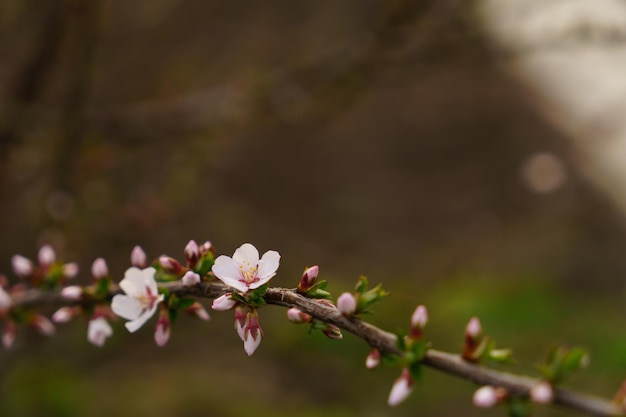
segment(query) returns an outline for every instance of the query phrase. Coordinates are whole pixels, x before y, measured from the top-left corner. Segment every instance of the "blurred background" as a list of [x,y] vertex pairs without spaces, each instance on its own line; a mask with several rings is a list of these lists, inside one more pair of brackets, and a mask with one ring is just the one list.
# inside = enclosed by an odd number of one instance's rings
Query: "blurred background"
[[[405,327],[416,304],[427,304],[431,318],[427,333],[437,349],[459,352],[467,319],[477,314],[499,346],[515,348],[516,371],[532,374],[551,346],[562,344],[590,349],[591,366],[567,383],[569,387],[611,397],[626,374],[624,279],[626,274],[624,206],[616,198],[626,182],[590,174],[589,166],[604,167],[583,143],[607,146],[597,134],[614,119],[593,117],[594,129],[583,129],[566,106],[541,89],[542,74],[524,71],[526,49],[504,42],[488,23],[498,19],[493,2],[373,0],[326,2],[274,0],[267,2],[165,0],[109,1],[4,0],[0,6],[0,269],[10,275],[10,257],[17,253],[34,258],[40,245],[50,243],[65,260],[77,261],[85,273],[97,256],[105,257],[114,276],[122,278],[133,245],[140,244],[152,259],[164,253],[181,259],[188,240],[212,241],[218,254],[230,254],[245,241],[283,255],[274,286],[295,287],[304,268],[317,263],[334,296],[352,288],[360,274],[393,293],[367,320],[389,330]],[[209,324],[181,317],[166,348],[155,347],[151,322],[130,338],[120,322],[102,350],[87,343],[85,320],[61,326],[53,339],[22,331],[13,350],[0,352],[0,416],[294,416],[504,416],[505,409],[477,410],[470,405],[475,385],[428,370],[407,402],[391,410],[385,402],[398,369],[365,370],[366,344],[347,334],[340,343],[288,323],[283,308],[269,307],[260,312],[266,340],[250,359],[232,328],[232,313],[213,313]],[[594,87],[576,80],[568,88],[587,98]],[[572,413],[544,406],[535,415],[564,416]],[[529,5],[513,15],[512,21],[532,15]],[[579,43],[598,47],[593,31]],[[573,14],[574,25],[586,24],[584,13]],[[552,51],[573,50],[568,46],[550,43]],[[568,74],[559,66],[559,80]],[[90,282],[86,272],[78,281]]]

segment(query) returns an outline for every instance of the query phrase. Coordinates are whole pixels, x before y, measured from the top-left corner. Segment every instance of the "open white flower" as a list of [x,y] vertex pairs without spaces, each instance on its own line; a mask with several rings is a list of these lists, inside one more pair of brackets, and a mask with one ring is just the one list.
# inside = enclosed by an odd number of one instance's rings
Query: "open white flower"
[[125,295],[119,294],[114,296],[112,301],[111,308],[115,314],[130,321],[125,324],[126,328],[131,332],[138,330],[155,312],[159,303],[164,300],[164,294],[159,295],[155,276],[156,270],[152,267],[141,269],[135,267],[131,267],[125,271],[124,279],[119,284]]
[[245,294],[250,290],[258,288],[265,284],[275,275],[279,265],[280,256],[278,252],[273,250],[267,251],[259,260],[259,252],[252,244],[246,243],[236,250],[232,258],[224,255],[219,256],[215,261],[212,270],[216,277],[226,284]]

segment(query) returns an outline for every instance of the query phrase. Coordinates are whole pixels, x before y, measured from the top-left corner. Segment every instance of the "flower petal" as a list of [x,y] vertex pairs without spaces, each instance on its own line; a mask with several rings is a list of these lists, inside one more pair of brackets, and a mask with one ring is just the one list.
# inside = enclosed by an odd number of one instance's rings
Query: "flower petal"
[[233,258],[238,264],[247,263],[256,266],[259,261],[259,253],[255,246],[249,243],[245,243],[238,248],[234,253]]
[[265,253],[259,262],[257,276],[260,280],[249,287],[251,288],[257,288],[264,284],[275,275],[278,268],[279,267],[280,255],[277,251],[270,250]]
[[258,347],[260,345],[262,338],[262,333],[259,331],[256,336],[256,338],[252,337],[251,333],[249,333],[247,338],[244,341],[244,349],[248,355],[249,356],[251,356]]
[[134,320],[130,321],[125,324],[126,328],[132,333],[139,329],[147,320],[153,316],[157,309],[158,305],[163,299],[165,295],[160,295],[154,303],[150,310],[146,310],[138,317]]
[[144,284],[143,291],[147,286],[152,292],[152,294],[157,294],[158,292],[157,284],[155,279],[156,269],[152,267],[149,267],[142,270],[141,271],[142,276]]
[[129,267],[125,272],[124,277],[119,284],[120,288],[128,295],[132,297],[137,296],[143,294],[145,285],[142,274],[140,269],[136,267]]
[[241,281],[241,274],[238,263],[230,257],[221,254],[215,261],[212,270],[216,277],[226,284],[236,289],[241,292],[247,292],[248,288],[245,283]]
[[133,320],[140,316],[143,310],[140,302],[132,297],[126,295],[118,294],[113,297],[111,304],[111,308],[114,313],[119,316],[128,320]]

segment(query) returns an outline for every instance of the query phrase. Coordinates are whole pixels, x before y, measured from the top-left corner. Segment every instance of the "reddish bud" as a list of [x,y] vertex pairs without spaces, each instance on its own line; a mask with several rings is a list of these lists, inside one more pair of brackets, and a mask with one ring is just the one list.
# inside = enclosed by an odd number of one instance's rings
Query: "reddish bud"
[[80,309],[76,307],[61,307],[54,313],[52,317],[52,321],[56,323],[65,323],[70,321],[80,313]]
[[163,347],[167,343],[170,337],[171,331],[171,325],[169,317],[167,310],[162,310],[159,316],[156,326],[154,336],[155,341],[158,347]]
[[263,337],[263,333],[259,323],[257,310],[253,309],[247,313],[246,319],[244,327],[244,349],[249,356],[251,356],[260,344]]
[[312,319],[312,316],[308,314],[303,312],[297,308],[290,308],[287,312],[287,317],[289,321],[295,324],[309,323]]
[[235,328],[238,334],[242,341],[245,341],[245,326],[247,314],[246,306],[238,305],[235,308]]
[[188,263],[188,266],[192,268],[195,266],[200,256],[200,250],[197,244],[194,240],[190,240],[184,249],[184,253]]
[[411,336],[413,339],[417,339],[422,336],[424,330],[427,324],[428,320],[428,314],[427,309],[424,305],[419,305],[415,310],[411,317],[410,323],[411,325]]
[[189,314],[194,315],[200,319],[206,321],[210,320],[210,316],[206,309],[199,303],[195,301],[190,307],[185,310]]
[[405,400],[409,396],[412,391],[413,387],[413,381],[407,368],[403,368],[402,372],[399,378],[397,378],[393,385],[388,398],[388,405],[395,406],[399,404]]
[[331,339],[340,340],[343,338],[343,333],[342,335],[341,329],[336,326],[331,324],[327,324],[327,327],[324,329],[322,331],[324,335]]
[[373,348],[368,355],[366,359],[366,367],[369,369],[373,369],[379,366],[381,359],[381,355],[380,351],[376,348]]
[[476,407],[483,408],[488,408],[492,407],[506,398],[507,394],[506,390],[504,388],[489,386],[484,386],[475,391],[473,398],[473,403]]
[[229,310],[236,306],[239,303],[231,298],[232,293],[226,293],[213,301],[212,305],[212,309],[219,311],[224,311]]
[[301,280],[298,286],[298,292],[304,293],[313,287],[318,276],[319,272],[319,268],[316,264],[315,266],[309,267],[304,270]]
[[169,257],[165,255],[159,256],[159,263],[163,270],[167,272],[172,274],[179,275],[183,270],[182,266],[178,261],[173,258]]

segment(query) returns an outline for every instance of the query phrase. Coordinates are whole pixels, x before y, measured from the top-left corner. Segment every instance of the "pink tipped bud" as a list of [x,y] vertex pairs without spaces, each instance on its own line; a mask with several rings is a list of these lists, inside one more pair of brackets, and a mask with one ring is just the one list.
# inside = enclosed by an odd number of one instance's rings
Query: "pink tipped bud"
[[308,314],[303,312],[297,308],[290,308],[287,312],[287,317],[289,321],[295,324],[309,323],[312,319],[312,316]]
[[145,268],[147,265],[147,256],[143,249],[138,245],[136,245],[131,252],[130,261],[132,266],[133,266],[141,268]]
[[0,313],[7,310],[11,307],[12,303],[12,299],[10,295],[1,287],[0,288]]
[[473,403],[476,407],[483,408],[490,408],[502,401],[506,398],[507,394],[505,389],[501,388],[497,388],[492,386],[484,386],[475,391],[473,398]]
[[252,310],[247,313],[244,329],[244,349],[248,355],[251,356],[260,344],[263,337],[263,333],[259,323],[257,310]]
[[104,317],[97,317],[90,320],[88,327],[87,337],[89,342],[99,347],[102,347],[108,337],[112,336],[113,332],[112,328],[109,324]]
[[189,267],[194,267],[196,264],[200,256],[200,248],[194,240],[190,240],[184,249],[184,253],[188,263]]
[[56,323],[65,323],[70,321],[80,313],[79,309],[75,307],[62,307],[54,313],[52,317],[52,321]]
[[8,320],[5,325],[2,334],[2,343],[5,348],[8,349],[13,345],[15,340],[17,329],[15,322],[11,320]]
[[393,385],[389,395],[388,402],[388,406],[395,406],[399,404],[405,400],[410,394],[413,388],[413,381],[407,368],[404,368],[399,378],[397,378]]
[[179,262],[173,258],[169,257],[165,255],[159,256],[159,263],[163,270],[169,273],[177,275],[181,273],[183,268]]
[[192,271],[187,271],[183,277],[182,278],[182,282],[183,286],[193,286],[200,283],[201,282],[200,275]]
[[[231,298],[232,293],[226,293],[213,301],[212,305],[212,309],[219,311],[226,311],[231,309],[239,303]],[[244,311],[244,319],[245,317],[245,309]]]
[[194,315],[200,319],[206,321],[210,320],[210,316],[208,312],[206,310],[200,303],[196,302],[195,302],[185,311],[189,314]]
[[209,252],[213,252],[213,250],[214,250],[211,242],[210,241],[206,241],[200,246],[199,251],[200,249],[200,254],[203,255]]
[[337,307],[342,314],[348,316],[352,316],[355,312],[357,307],[357,303],[356,299],[353,294],[348,292],[344,292],[338,297],[337,302]]
[[63,288],[61,291],[61,296],[66,299],[76,301],[81,299],[83,295],[83,288],[80,286],[70,286]]
[[331,339],[340,340],[343,338],[343,333],[342,335],[341,329],[336,326],[331,324],[327,324],[327,327],[324,329],[322,331],[324,335]]
[[55,327],[53,323],[48,319],[41,315],[35,315],[30,323],[37,331],[43,335],[50,336],[55,333]]
[[530,397],[533,402],[540,404],[547,404],[553,401],[554,396],[554,392],[553,388],[549,382],[545,381],[541,381],[530,389]]
[[156,326],[154,336],[155,341],[158,347],[163,347],[167,343],[170,337],[171,331],[171,325],[168,312],[163,309],[159,316]]
[[241,305],[237,305],[235,308],[235,328],[241,340],[245,342],[245,326],[246,322],[247,312],[245,307]]
[[424,305],[419,305],[415,310],[411,317],[410,323],[411,325],[411,336],[413,339],[417,339],[421,337],[426,326],[428,321],[428,314],[427,309]]
[[70,263],[64,264],[62,269],[62,273],[65,278],[73,278],[77,275],[79,271],[79,267],[77,263],[72,262]]
[[316,264],[315,266],[309,267],[304,270],[302,277],[298,286],[298,291],[303,293],[307,291],[312,288],[316,281],[319,273],[319,268]]
[[20,255],[15,255],[11,258],[12,266],[13,270],[16,275],[23,278],[28,278],[33,274],[34,270],[32,262],[27,258]]
[[366,367],[369,369],[373,369],[379,366],[381,359],[381,355],[380,351],[376,348],[373,348],[368,355],[366,359]]
[[38,259],[39,263],[42,267],[46,267],[54,263],[56,259],[56,255],[53,249],[50,245],[45,245],[40,248],[38,255]]
[[482,327],[480,321],[477,317],[472,317],[468,323],[465,330],[466,336],[468,338],[470,338],[474,340],[478,339],[481,335],[482,333]]
[[98,280],[107,277],[109,274],[108,267],[106,261],[102,258],[97,258],[93,263],[92,265],[91,272],[94,279]]

